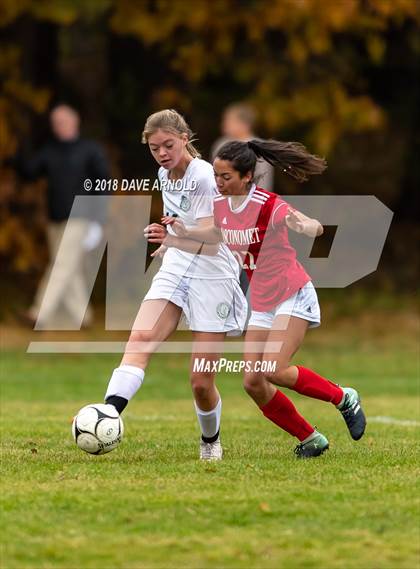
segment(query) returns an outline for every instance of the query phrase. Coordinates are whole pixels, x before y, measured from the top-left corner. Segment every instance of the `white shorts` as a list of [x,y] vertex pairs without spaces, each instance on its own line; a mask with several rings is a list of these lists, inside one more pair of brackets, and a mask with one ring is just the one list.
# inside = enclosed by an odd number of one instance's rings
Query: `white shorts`
[[309,322],[309,327],[311,328],[320,326],[321,321],[320,308],[316,291],[312,282],[308,282],[296,293],[281,303],[271,311],[265,312],[252,311],[248,326],[256,326],[264,328],[272,328],[273,322],[276,317],[280,315],[285,315],[297,317],[305,320]]
[[234,279],[212,280],[184,277],[160,271],[155,275],[151,287],[143,300],[166,299],[180,307],[184,313],[190,330],[204,332],[225,332],[229,335],[238,335],[242,333],[245,325],[247,314],[247,302],[238,282]]

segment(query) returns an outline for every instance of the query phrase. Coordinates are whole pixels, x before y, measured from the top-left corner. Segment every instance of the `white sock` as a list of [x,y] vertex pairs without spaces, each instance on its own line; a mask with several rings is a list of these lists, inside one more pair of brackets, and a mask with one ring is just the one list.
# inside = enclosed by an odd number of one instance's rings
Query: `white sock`
[[335,406],[337,407],[336,408],[340,410],[342,407],[345,401],[346,397],[346,393],[343,388],[343,396],[339,404]]
[[105,401],[109,397],[113,395],[119,396],[129,400],[132,398],[141,386],[143,382],[145,373],[143,369],[130,365],[122,365],[115,369],[109,382],[105,397]]
[[314,438],[319,434],[317,430],[313,430],[315,431],[308,436],[308,437],[301,441],[300,440],[300,444],[304,444],[310,441]]
[[220,429],[221,416],[222,406],[222,402],[220,398],[218,402],[214,409],[209,411],[204,411],[200,409],[195,401],[194,402],[195,408],[202,433],[205,438],[209,438],[213,437],[217,434]]

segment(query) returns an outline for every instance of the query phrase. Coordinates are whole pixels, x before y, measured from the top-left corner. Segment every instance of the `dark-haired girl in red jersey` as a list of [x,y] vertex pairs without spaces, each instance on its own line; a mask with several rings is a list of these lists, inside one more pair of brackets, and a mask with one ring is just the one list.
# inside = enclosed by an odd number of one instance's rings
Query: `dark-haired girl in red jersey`
[[[257,372],[255,366],[244,375],[244,387],[266,417],[300,441],[294,452],[300,457],[313,457],[322,454],[329,446],[327,438],[316,430],[299,414],[294,405],[276,386],[286,387],[306,396],[332,403],[339,409],[354,440],[360,439],[365,432],[366,422],[357,391],[350,387],[343,388],[301,365],[291,365],[291,359],[302,343],[308,328],[320,325],[320,311],[316,292],[309,276],[296,258],[296,254],[288,239],[288,229],[314,237],[321,234],[323,230],[320,223],[293,209],[277,195],[256,186],[253,180],[257,159],[262,158],[299,181],[306,181],[310,175],[319,174],[327,167],[324,160],[311,154],[299,143],[270,140],[253,140],[248,142],[230,141],[221,147],[214,162],[215,178],[220,195],[215,199],[214,227],[188,229],[176,218],[163,218],[164,225],[170,223],[177,234],[200,242],[213,243],[224,242],[233,252],[246,272],[250,283],[251,315],[245,340],[245,359],[253,361],[276,361],[276,367],[274,372]],[[266,349],[257,353],[252,349],[256,342],[264,344]]]

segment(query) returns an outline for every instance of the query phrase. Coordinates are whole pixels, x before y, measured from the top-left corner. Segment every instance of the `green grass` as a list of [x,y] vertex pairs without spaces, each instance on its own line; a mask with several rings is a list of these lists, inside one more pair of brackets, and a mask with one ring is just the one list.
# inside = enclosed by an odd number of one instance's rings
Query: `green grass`
[[[351,441],[341,417],[332,406],[292,394],[300,411],[330,439],[330,451],[318,460],[297,461],[292,452],[296,442],[267,422],[241,389],[240,375],[221,375],[218,382],[223,398],[223,441],[226,455],[222,463],[202,464],[197,460],[198,432],[188,384],[188,358],[184,356],[156,356],[141,391],[124,414],[126,436],[118,450],[99,458],[78,451],[70,436],[70,419],[76,410],[89,402],[101,401],[109,375],[119,358],[112,356],[44,356],[5,351],[2,356],[2,568],[270,568],[413,569],[419,566],[419,511],[416,464],[419,425],[370,424],[366,435],[358,444]],[[401,340],[381,346],[381,338],[361,339],[356,334],[347,340],[310,335],[298,361],[362,392],[367,415],[419,421],[417,371],[414,351]]]

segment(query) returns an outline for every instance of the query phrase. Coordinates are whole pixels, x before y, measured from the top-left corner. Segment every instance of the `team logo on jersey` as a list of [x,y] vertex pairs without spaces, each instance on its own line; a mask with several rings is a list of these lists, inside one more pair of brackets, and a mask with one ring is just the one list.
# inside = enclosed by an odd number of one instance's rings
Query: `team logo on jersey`
[[227,303],[223,302],[222,302],[217,305],[216,310],[218,316],[222,319],[226,319],[229,315],[230,311],[230,307]]
[[191,207],[191,201],[187,196],[183,195],[181,198],[180,205],[180,207],[183,211],[188,212]]
[[227,219],[225,216],[222,221],[222,224],[227,224]]

